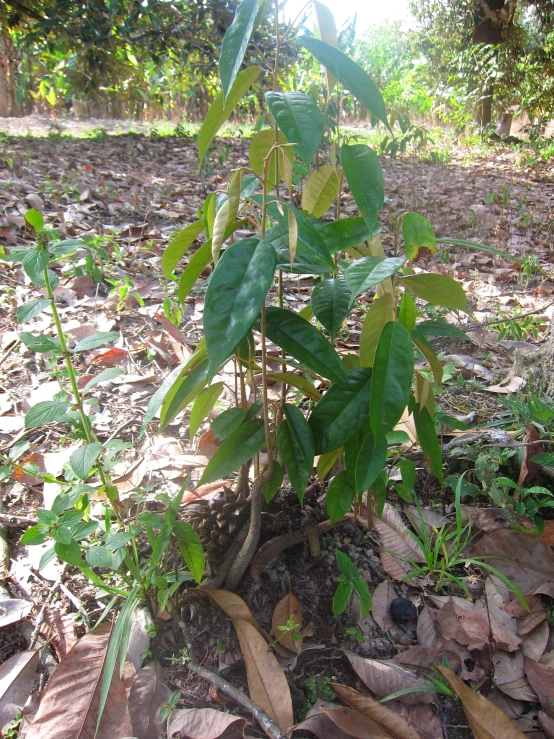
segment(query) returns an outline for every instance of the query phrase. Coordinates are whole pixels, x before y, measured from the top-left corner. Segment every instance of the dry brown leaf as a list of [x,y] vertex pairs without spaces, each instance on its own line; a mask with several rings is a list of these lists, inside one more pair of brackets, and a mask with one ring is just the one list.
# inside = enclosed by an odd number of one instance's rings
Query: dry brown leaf
[[163,670],[159,662],[153,661],[136,673],[130,692],[128,702],[128,707],[131,718],[132,728],[132,733],[140,739],[159,739],[162,729],[159,719],[159,711],[163,703],[169,700],[171,692],[164,680]]
[[529,486],[539,471],[540,465],[531,461],[532,457],[536,455],[544,452],[544,448],[543,444],[539,443],[540,437],[539,432],[535,426],[527,421],[526,428],[525,442],[527,445],[525,448],[518,481],[518,485],[521,487]]
[[355,739],[352,735],[343,731],[333,722],[332,717],[334,711],[323,712],[313,713],[287,733],[288,737],[292,736],[296,731],[308,731],[313,734],[319,739],[347,739]]
[[[407,688],[426,687],[432,687],[431,683],[425,679],[419,678],[413,672],[391,660],[381,661],[363,658],[351,653],[345,653],[352,667],[364,684],[376,695],[383,698],[396,692]],[[436,694],[432,692],[423,692],[417,691],[417,693],[409,693],[398,698],[402,702],[411,703],[415,701],[426,703],[432,703],[436,698]]]
[[172,712],[169,719],[167,733],[168,739],[172,739],[178,733],[187,739],[244,739],[244,730],[246,726],[246,719],[209,708],[200,709],[180,709]]
[[[276,607],[272,617],[272,626],[274,638],[279,640],[279,644],[292,652],[299,653],[302,651],[302,638],[300,633],[300,629],[302,622],[302,609],[297,597],[291,593],[289,593],[280,600]],[[290,633],[285,633],[278,627],[285,627],[289,621],[296,623],[299,626],[293,631],[298,638],[293,638]]]
[[425,562],[424,554],[418,544],[414,541],[399,514],[393,507],[386,503],[381,517],[375,517],[375,527],[380,535],[382,543],[382,549],[380,553],[381,562],[386,573],[395,580],[403,580],[408,572],[414,569],[408,560],[415,562]]
[[61,661],[72,648],[78,640],[75,629],[75,618],[70,614],[62,614],[61,610],[47,608],[45,612],[43,622],[40,628],[40,633],[54,648],[59,661]]
[[31,611],[33,607],[32,602],[22,599],[14,599],[8,597],[0,599],[0,627],[4,627],[17,622],[26,617]]
[[496,385],[492,385],[485,388],[484,389],[490,392],[501,394],[507,394],[514,393],[521,389],[526,384],[526,380],[518,376],[511,376],[508,383],[500,383]]
[[[461,676],[463,680],[470,680],[475,683],[479,682],[485,677],[486,672],[476,660],[468,649],[452,639],[448,640],[444,639],[438,630],[437,617],[436,612],[425,606],[420,613],[417,624],[417,638],[420,646],[447,653],[447,656],[451,652],[457,656],[461,669]],[[473,665],[473,669],[469,672],[466,665]],[[479,654],[485,654],[484,651]]]
[[390,614],[390,604],[397,596],[392,583],[388,578],[376,587],[372,595],[372,609],[371,614],[382,631],[386,632],[390,630],[394,623]]
[[444,739],[444,735],[440,719],[434,712],[432,705],[420,703],[412,704],[401,703],[398,701],[394,700],[387,703],[390,709],[402,715],[408,722],[412,726],[418,731],[422,739]]
[[251,622],[240,619],[233,619],[246,667],[249,690],[252,700],[264,710],[284,732],[293,725],[293,718],[292,701],[288,684],[283,670],[272,652],[268,650],[267,642]]
[[536,661],[540,661],[549,642],[550,632],[548,624],[545,620],[531,632],[524,637],[521,646],[522,653],[527,657]]
[[548,739],[554,739],[554,719],[544,712],[540,711],[538,716],[539,720],[539,723],[547,738]]
[[386,706],[370,697],[363,695],[357,691],[347,686],[338,684],[332,684],[331,687],[340,698],[352,708],[358,711],[381,727],[392,736],[398,739],[420,739],[418,732],[409,724],[407,720]]
[[458,673],[460,666],[460,660],[457,654],[450,651],[435,649],[423,646],[415,646],[399,653],[393,657],[393,661],[416,670],[431,669],[438,664],[444,664],[444,658],[450,664],[454,672]]
[[538,695],[542,709],[552,718],[554,718],[554,668],[540,663],[525,656],[525,672],[531,686]]
[[517,622],[506,610],[506,604],[502,593],[494,583],[491,578],[486,578],[485,587],[486,598],[484,602],[480,600],[475,603],[475,614],[481,617],[482,620],[490,625],[490,629],[497,648],[512,652],[518,649],[522,640],[517,634]]
[[392,735],[382,729],[374,722],[355,710],[332,703],[319,700],[308,713],[306,720],[287,733],[289,737],[293,731],[306,730],[315,733],[318,739],[395,739]]
[[212,601],[222,610],[226,613],[233,622],[238,619],[249,622],[265,639],[265,633],[242,598],[234,593],[224,590],[208,589],[206,592]]
[[554,552],[545,542],[543,538],[522,532],[510,531],[497,531],[485,535],[470,548],[471,556],[488,557],[488,562],[501,572],[524,593],[533,593],[539,587],[554,580]]
[[487,695],[487,699],[493,703],[505,713],[512,720],[519,718],[523,713],[525,706],[525,702],[520,700],[514,699],[495,688]]
[[525,735],[518,729],[514,725],[502,710],[466,685],[450,670],[444,667],[438,667],[450,687],[461,700],[463,708],[476,739],[523,739]]
[[536,698],[525,677],[524,658],[520,650],[510,653],[496,648],[492,659],[494,670],[494,684],[504,693],[517,700],[530,701]]
[[489,636],[490,630],[488,624],[477,614],[469,610],[457,606],[450,598],[446,604],[439,611],[437,617],[437,622],[442,636],[446,639],[453,639],[470,650],[479,650],[484,648],[489,641]]
[[36,677],[36,672],[39,661],[39,651],[29,650],[12,656],[0,666],[0,729],[15,718],[27,701],[32,690]]
[[100,726],[96,733],[102,674],[111,630],[110,624],[104,624],[80,639],[58,666],[49,681],[38,711],[27,735],[27,739],[67,739],[70,735],[83,739],[114,739],[133,735],[127,706],[128,689],[125,680],[120,678],[118,668],[114,672]]

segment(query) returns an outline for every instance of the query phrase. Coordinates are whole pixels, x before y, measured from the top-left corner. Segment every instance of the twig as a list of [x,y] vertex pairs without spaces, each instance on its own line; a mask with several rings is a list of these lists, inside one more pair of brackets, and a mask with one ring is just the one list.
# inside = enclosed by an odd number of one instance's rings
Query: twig
[[86,626],[88,631],[90,629],[90,622],[89,617],[82,604],[78,597],[71,592],[63,583],[60,583],[60,589],[69,600],[81,615]]
[[544,312],[548,308],[554,305],[554,301],[552,301],[539,309],[536,309],[523,314],[515,315],[509,318],[500,319],[488,322],[471,324],[463,328],[466,330],[472,330],[478,328],[488,328],[489,326],[513,322],[529,316],[538,314]]
[[198,664],[194,655],[193,643],[191,635],[186,623],[171,611],[173,618],[180,628],[184,637],[189,657],[189,661],[186,666],[190,670],[215,686],[229,697],[248,711],[258,722],[267,734],[273,739],[284,739],[284,734],[271,718],[255,703],[247,696],[219,675],[204,667]]
[[34,649],[39,636],[40,628],[44,620],[45,613],[47,608],[52,601],[58,589],[60,588],[67,565],[65,563],[59,571],[56,579],[52,586],[48,595],[36,619],[36,624],[29,643],[28,649],[30,650]]
[[39,522],[37,518],[15,515],[16,514],[6,514],[0,513],[0,521],[8,525],[16,525],[13,520],[21,522],[35,525]]

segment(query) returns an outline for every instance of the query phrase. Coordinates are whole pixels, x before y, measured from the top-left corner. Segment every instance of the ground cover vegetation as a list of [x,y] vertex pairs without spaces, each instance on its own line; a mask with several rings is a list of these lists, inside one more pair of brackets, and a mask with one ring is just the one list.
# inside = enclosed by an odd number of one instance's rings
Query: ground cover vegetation
[[[553,737],[554,439],[551,165],[543,131],[549,110],[546,63],[535,68],[536,104],[520,96],[533,126],[525,142],[489,141],[486,114],[515,103],[504,89],[515,37],[528,44],[539,29],[546,49],[550,20],[547,5],[470,5],[462,20],[449,5],[418,7],[424,23],[416,39],[392,24],[357,41],[350,26],[340,34],[326,5],[311,3],[314,23],[282,23],[282,7],[254,0],[228,5],[90,3],[80,17],[62,0],[34,5],[11,3],[3,11],[4,44],[27,40],[28,74],[53,53],[68,100],[80,89],[90,105],[130,104],[143,89],[143,114],[182,112],[180,93],[194,94],[202,120],[195,127],[111,136],[104,127],[78,139],[67,134],[65,119],[38,138],[2,134],[0,157],[2,307],[0,422],[0,544],[2,583],[0,622],[0,725],[9,737],[310,737]],[[157,73],[185,85],[156,109],[147,88]],[[4,79],[27,93],[49,75],[49,61],[32,82],[9,70]],[[454,122],[459,131],[430,130],[430,115]],[[40,95],[57,115],[60,103],[51,84]],[[244,135],[217,138],[231,118]],[[492,53],[495,85],[479,64]],[[428,44],[440,29],[444,44],[434,57]],[[480,130],[475,140],[469,123],[477,114]]]

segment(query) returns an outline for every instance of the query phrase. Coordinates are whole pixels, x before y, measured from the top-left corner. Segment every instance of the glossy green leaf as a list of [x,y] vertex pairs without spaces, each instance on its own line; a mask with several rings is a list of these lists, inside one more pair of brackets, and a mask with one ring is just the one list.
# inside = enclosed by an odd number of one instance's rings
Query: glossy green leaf
[[81,550],[78,543],[72,540],[70,544],[63,544],[59,542],[55,543],[54,548],[56,555],[63,561],[73,566],[80,567],[84,564],[81,554]]
[[327,43],[309,36],[302,36],[299,40],[302,45],[341,82],[341,84],[351,92],[357,100],[388,127],[386,111],[382,96],[372,80],[362,68],[345,54]]
[[302,192],[302,210],[306,211],[309,215],[319,218],[327,212],[337,197],[339,192],[339,180],[337,174],[336,169],[330,165],[323,165],[315,172],[311,173]]
[[32,351],[39,353],[59,352],[61,348],[58,337],[50,337],[43,334],[36,336],[26,332],[23,332],[18,336],[23,344]]
[[93,467],[102,451],[102,443],[98,442],[93,442],[80,447],[72,453],[69,459],[69,464],[72,470],[80,479],[84,480],[88,478],[91,472]]
[[311,470],[314,461],[315,451],[312,433],[309,425],[301,410],[296,406],[288,403],[284,403],[283,407],[285,418],[305,460],[307,467]]
[[321,395],[309,381],[303,377],[292,373],[268,373],[266,378],[270,381],[282,382],[298,389],[306,396],[316,401],[321,400]]
[[290,425],[284,420],[278,427],[276,436],[279,453],[287,469],[291,484],[299,499],[300,504],[302,507],[305,492],[311,472],[311,467],[308,467],[303,453],[294,436]]
[[441,386],[443,375],[443,366],[438,357],[423,335],[415,328],[412,332],[412,339],[419,350],[428,361],[433,373],[437,386]]
[[176,520],[173,525],[173,532],[177,539],[180,551],[183,558],[195,581],[199,584],[205,571],[205,559],[200,539],[194,528],[189,524],[180,520]]
[[25,254],[22,261],[22,265],[25,272],[33,283],[39,285],[43,284],[44,278],[43,273],[48,265],[50,259],[50,255],[47,248],[37,246],[28,250]]
[[371,487],[385,466],[388,446],[385,437],[375,446],[375,439],[372,433],[365,428],[351,439],[345,446],[345,466],[357,494],[360,495]]
[[405,261],[403,257],[382,258],[378,257],[365,257],[356,261],[347,267],[344,273],[344,278],[351,292],[351,306],[356,297],[360,294],[391,276],[401,268]]
[[173,235],[168,244],[162,256],[162,271],[167,280],[170,278],[178,263],[195,239],[201,234],[205,227],[204,220],[199,220],[188,225]]
[[[289,204],[285,201],[281,201],[283,208],[288,208],[294,215],[296,220],[299,242],[297,249],[297,256],[302,242],[308,250],[312,252],[313,256],[324,261],[328,272],[332,271],[335,267],[331,254],[324,241],[319,231],[314,224],[314,220],[307,217],[300,211]],[[288,238],[288,217],[286,213],[281,214],[276,203],[271,203],[268,210],[275,219],[287,229],[287,240]],[[256,196],[252,198],[257,202],[261,203],[261,199]],[[296,263],[294,266],[296,270]]]
[[325,327],[333,340],[341,328],[346,317],[348,316],[351,296],[350,290],[342,276],[325,280],[316,284],[312,291],[310,302],[313,312],[318,321]]
[[25,416],[25,428],[30,429],[38,428],[53,422],[57,422],[64,417],[66,412],[70,408],[70,404],[66,402],[56,401],[41,401],[32,407]]
[[98,348],[108,343],[115,341],[120,338],[119,332],[97,332],[84,338],[77,343],[74,348],[73,351],[77,353],[80,352],[87,351]]
[[161,406],[160,417],[160,430],[165,429],[171,422],[188,404],[194,400],[204,387],[208,378],[209,364],[208,358],[205,358],[188,371],[183,376],[179,377],[167,394]]
[[247,47],[253,30],[258,10],[258,0],[242,0],[235,11],[235,16],[231,25],[228,29],[223,40],[219,62],[220,77],[222,84],[225,102],[226,101],[242,65]]
[[213,227],[216,214],[216,206],[218,197],[215,192],[210,192],[204,200],[202,211],[203,211],[203,219],[205,227],[205,234],[207,239],[212,239]]
[[217,439],[223,440],[235,431],[246,419],[247,413],[246,409],[235,407],[234,408],[230,408],[221,413],[211,424],[211,429]]
[[361,214],[370,230],[375,229],[379,215],[384,203],[384,186],[381,166],[377,154],[366,145],[362,144],[342,145],[341,150],[341,159],[345,176]]
[[414,353],[411,337],[403,326],[395,322],[390,322],[385,325],[378,342],[374,360],[370,404],[370,412],[371,426],[377,441],[381,440],[388,432],[392,430],[400,419],[409,401],[414,371]]
[[344,447],[340,447],[340,448],[325,454],[320,455],[317,464],[316,469],[319,479],[323,482],[337,461],[342,455],[344,451]]
[[355,496],[355,491],[348,474],[346,470],[337,474],[332,480],[329,486],[326,497],[326,508],[329,518],[333,524],[340,520],[349,511]]
[[223,92],[218,94],[208,110],[198,136],[198,149],[199,161],[201,165],[213,139],[221,127],[230,117],[238,103],[257,79],[261,71],[261,67],[253,66],[243,70],[239,73],[230,90],[225,101]]
[[200,392],[195,400],[191,411],[189,425],[189,433],[191,441],[195,437],[202,423],[211,411],[220,395],[224,387],[224,383],[220,382],[209,386]]
[[416,405],[413,414],[418,440],[423,451],[429,468],[442,483],[443,477],[443,472],[442,457],[440,445],[433,420],[426,407],[421,409]]
[[228,210],[228,217],[226,227],[227,227],[236,219],[239,210],[242,191],[243,175],[243,169],[239,169],[232,173],[228,188],[228,201],[229,205]]
[[392,293],[386,293],[371,304],[370,308],[365,317],[360,338],[360,361],[362,366],[372,367],[374,362],[375,353],[380,336],[385,325],[389,322],[394,320],[394,297]]
[[434,337],[443,337],[470,340],[468,336],[458,327],[439,319],[435,320],[424,321],[416,325],[418,332],[428,339]]
[[354,590],[352,582],[340,582],[338,585],[333,598],[332,605],[333,614],[335,617],[343,613],[347,607]]
[[113,566],[113,555],[108,549],[102,546],[94,546],[85,552],[85,556],[86,560],[91,567],[110,568]]
[[210,366],[211,375],[215,374],[221,363],[227,359],[246,335],[258,317],[268,291],[272,283],[277,262],[277,255],[271,243],[265,240],[260,241],[256,238],[246,238],[227,248],[221,257],[211,277],[205,300],[203,325]]
[[402,481],[408,492],[414,492],[416,479],[416,468],[414,463],[412,460],[405,458],[398,459],[398,464],[402,477]]
[[418,213],[412,212],[404,213],[402,220],[402,232],[407,256],[410,261],[415,261],[418,257],[419,250],[425,248],[432,254],[436,253],[437,244],[435,235],[428,220]]
[[314,99],[302,92],[290,92],[286,93],[269,91],[265,93],[266,101],[275,121],[289,143],[296,144],[293,148],[301,159],[310,167],[314,155],[319,147],[323,136],[324,124],[323,117]]
[[430,273],[420,274],[399,278],[399,283],[414,295],[432,304],[441,306],[455,310],[467,311],[467,296],[461,284],[449,277],[442,275]]
[[398,321],[410,334],[415,325],[417,313],[415,301],[413,297],[405,290],[400,303],[400,307],[398,313]]
[[321,455],[339,448],[345,444],[362,429],[369,419],[369,404],[372,370],[368,368],[361,368],[348,374],[344,387],[334,385],[328,390],[312,412],[308,420],[314,438],[316,454]]
[[447,238],[438,238],[437,243],[441,243],[457,246],[464,246],[475,250],[493,254],[498,256],[502,256],[512,262],[519,263],[523,262],[524,258],[516,256],[506,251],[500,250],[485,244],[470,241]]
[[314,327],[297,314],[281,308],[269,307],[266,311],[266,336],[298,361],[304,364],[313,371],[340,385],[347,385],[347,377],[339,356],[324,336]]
[[[337,29],[334,18],[330,9],[323,3],[313,0],[313,5],[320,37],[323,42],[335,48],[339,49]],[[329,100],[337,81],[334,75],[326,69],[325,72],[328,98]]]
[[[273,129],[264,129],[253,136],[250,143],[249,154],[249,160],[251,169],[262,179],[264,170],[264,161],[275,143],[275,134]],[[282,159],[286,157],[290,162],[294,161],[294,152],[291,146],[284,146],[279,150],[275,150],[268,167],[267,174],[267,178],[271,189],[276,186],[276,168],[275,163],[278,157],[280,162],[279,171],[279,179],[283,178],[284,170]],[[278,132],[277,142],[282,145],[288,144],[285,136],[280,132]]]
[[50,305],[50,300],[42,298],[20,305],[17,309],[16,315],[18,323],[24,323],[31,320],[39,315]]
[[167,396],[182,373],[186,373],[188,362],[184,362],[177,367],[167,376],[151,398],[147,408],[143,423],[141,427],[140,436],[144,433],[146,425],[152,421]]
[[[360,215],[356,217],[342,218],[337,221],[326,222],[314,220],[313,223],[316,229],[319,233],[329,253],[334,254],[338,251],[343,251],[360,245],[371,238],[375,234],[369,230],[365,221]],[[380,231],[380,226],[375,230]]]
[[44,226],[44,220],[43,216],[41,212],[33,208],[31,208],[26,212],[24,217],[26,222],[34,229],[37,233],[43,230]]
[[199,482],[202,485],[224,477],[235,471],[252,458],[263,446],[265,441],[264,422],[260,419],[255,419],[243,424],[225,440],[221,446],[215,453],[205,470]]
[[266,502],[270,502],[281,487],[283,479],[283,469],[280,463],[276,459],[273,462],[273,468],[271,477],[263,483],[263,491]]

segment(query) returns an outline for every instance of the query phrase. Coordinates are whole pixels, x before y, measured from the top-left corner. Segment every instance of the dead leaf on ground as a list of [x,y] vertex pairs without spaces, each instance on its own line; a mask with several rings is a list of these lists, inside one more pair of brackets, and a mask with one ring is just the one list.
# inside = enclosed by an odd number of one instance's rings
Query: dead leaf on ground
[[273,653],[269,651],[265,639],[250,622],[240,619],[234,619],[233,624],[236,630],[245,663],[250,696],[275,722],[284,732],[294,724],[291,694],[284,672]]
[[408,560],[419,563],[425,562],[425,558],[421,549],[411,536],[407,527],[402,520],[400,515],[393,507],[386,503],[381,517],[375,517],[375,527],[380,535],[382,543],[381,560],[384,568],[388,575],[396,580],[401,580],[413,569]]
[[546,521],[542,537],[547,545],[554,548],[554,520],[550,521]]
[[[302,609],[297,597],[293,593],[289,593],[280,600],[275,609],[272,618],[272,626],[274,638],[279,640],[279,644],[292,652],[299,653],[302,651],[302,638],[300,632],[300,628],[302,624]],[[288,622],[293,622],[299,626],[293,632],[297,638],[293,638],[292,634],[283,632],[279,627],[286,627]]]
[[451,597],[446,604],[440,609],[437,616],[437,620],[441,633],[445,639],[453,639],[470,650],[479,650],[484,648],[489,641],[490,630],[488,624],[477,614],[469,610],[456,606]]
[[[481,681],[485,676],[485,672],[480,665],[475,662],[470,651],[465,647],[452,639],[446,640],[439,632],[436,612],[426,606],[422,610],[419,616],[416,629],[418,642],[421,646],[447,653],[452,652],[457,656],[461,667],[461,676],[463,680],[470,680],[475,683]],[[470,673],[467,668],[468,664],[474,666]]]
[[450,664],[454,672],[458,673],[460,666],[460,659],[454,652],[421,646],[415,646],[401,652],[393,657],[394,661],[405,666],[416,670],[431,669],[438,664],[444,664],[444,658]]
[[35,683],[37,669],[39,661],[39,651],[29,650],[12,656],[0,666],[0,729],[15,718],[27,701]]
[[129,355],[127,351],[113,346],[112,348],[94,353],[90,358],[90,361],[94,364],[104,367],[113,367],[118,365],[127,360]]
[[172,712],[168,721],[168,728],[167,733],[168,739],[172,739],[178,733],[187,739],[244,739],[244,730],[246,726],[246,719],[209,708],[199,709],[180,709]]
[[111,625],[103,624],[79,640],[58,666],[48,683],[38,711],[27,735],[27,739],[56,739],[62,736],[77,736],[81,739],[115,739],[119,737],[132,736],[132,728],[127,706],[127,687],[125,681],[119,677],[119,669],[115,669],[98,733],[96,732],[100,695],[101,677],[110,635]]
[[542,709],[552,718],[554,718],[554,668],[540,663],[525,657],[525,672],[531,686],[538,695]]
[[485,589],[486,599],[477,601],[475,605],[475,614],[481,617],[482,620],[490,625],[491,634],[496,644],[497,648],[512,652],[518,649],[522,640],[517,634],[517,622],[506,610],[506,604],[503,594],[489,576],[485,582]]
[[159,720],[159,711],[163,703],[169,700],[171,692],[165,683],[163,670],[158,661],[153,661],[136,673],[129,695],[128,708],[132,725],[132,733],[141,739],[158,739],[163,729]]
[[391,581],[387,578],[386,580],[379,584],[372,594],[372,609],[371,614],[382,631],[386,632],[390,630],[394,623],[390,614],[390,604],[397,596]]
[[3,598],[0,602],[0,627],[4,627],[17,622],[26,617],[31,611],[33,607],[32,602],[22,599]]
[[334,692],[346,703],[352,708],[361,713],[375,723],[396,739],[420,739],[418,732],[411,726],[406,719],[386,706],[379,702],[369,696],[365,696],[353,689],[347,686],[338,684],[332,684],[331,686]]
[[55,650],[58,659],[60,662],[78,641],[75,629],[75,619],[73,615],[69,614],[64,614],[58,609],[47,608],[45,612],[43,622],[40,629],[41,634]]
[[524,387],[526,383],[526,380],[518,376],[511,376],[501,383],[483,388],[489,392],[508,395],[508,394],[515,393]]
[[438,667],[450,687],[461,700],[463,708],[476,739],[524,739],[525,735],[518,729],[502,710],[462,682],[452,671],[445,667]]
[[470,556],[487,557],[486,561],[496,568],[524,593],[534,593],[538,587],[545,583],[554,581],[554,552],[545,542],[543,538],[522,532],[510,531],[498,531],[485,535],[470,548]]
[[[346,653],[347,658],[358,676],[366,686],[376,695],[382,698],[404,689],[425,687],[430,689],[433,685],[427,680],[417,677],[413,672],[391,660],[381,661],[363,658],[351,653]],[[417,702],[430,703],[436,699],[436,693],[430,692],[417,691],[403,695],[398,698],[401,702],[413,703],[416,699]]]
[[553,718],[541,710],[538,717],[539,719],[539,724],[548,739],[554,739],[554,718]]
[[487,695],[487,699],[493,703],[505,713],[510,719],[514,720],[520,717],[523,713],[525,706],[525,702],[523,701],[514,699],[507,695],[506,695],[496,688],[495,688]]
[[527,657],[536,661],[540,661],[549,642],[550,632],[548,622],[545,620],[524,637],[521,646],[522,653]]
[[525,676],[524,657],[520,651],[509,653],[507,651],[496,649],[492,659],[494,670],[494,685],[505,694],[515,700],[531,702],[537,699],[536,695]]
[[544,448],[543,444],[539,443],[540,437],[539,432],[535,426],[527,421],[525,440],[526,445],[517,485],[523,487],[529,486],[539,471],[540,465],[530,460],[536,455],[544,452]]
[[205,591],[212,601],[223,611],[227,614],[232,621],[239,619],[250,623],[265,639],[265,633],[251,612],[244,600],[234,593],[225,590],[209,589]]

